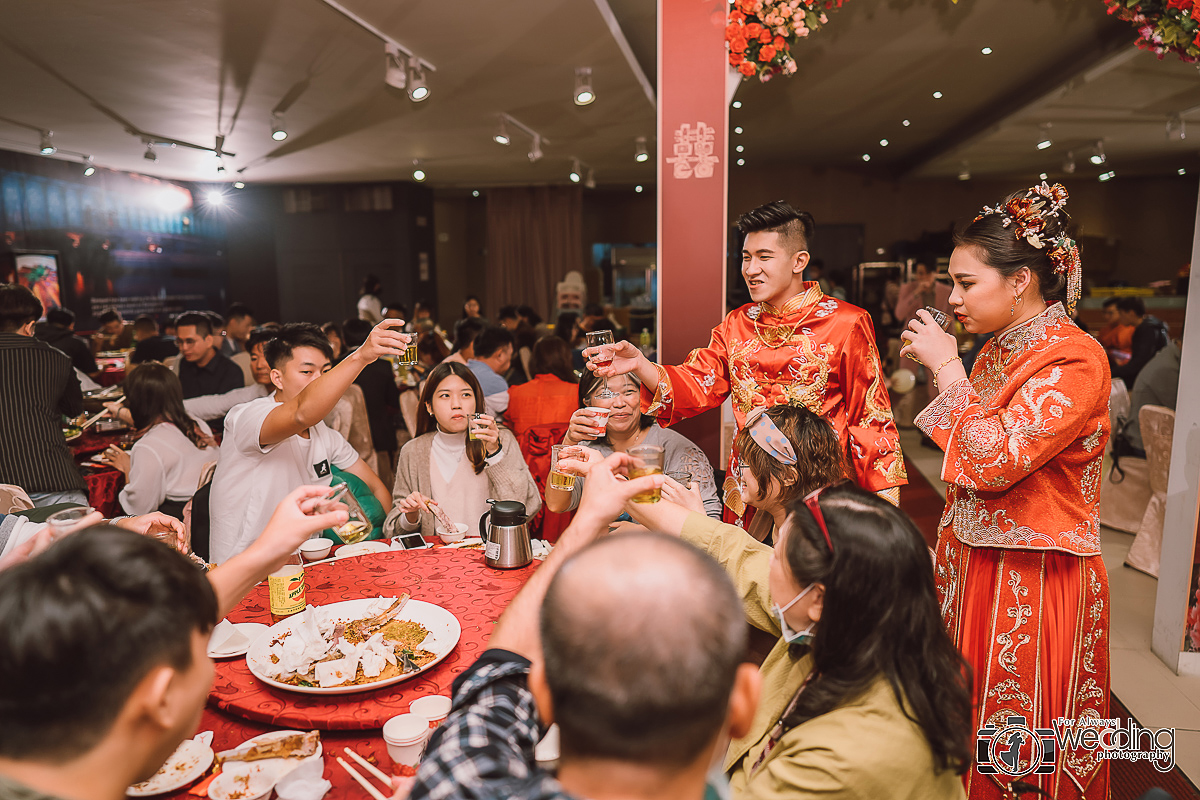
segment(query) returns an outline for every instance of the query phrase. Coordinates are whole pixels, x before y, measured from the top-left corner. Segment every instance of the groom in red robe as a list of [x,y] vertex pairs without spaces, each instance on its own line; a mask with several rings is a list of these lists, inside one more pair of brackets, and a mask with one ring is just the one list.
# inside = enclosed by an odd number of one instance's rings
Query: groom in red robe
[[[803,406],[828,420],[839,434],[858,484],[898,504],[899,487],[907,482],[902,454],[871,321],[867,311],[824,294],[817,283],[802,280],[814,225],[811,215],[778,200],[741,215],[737,228],[745,236],[742,253],[742,272],[753,302],[731,312],[713,331],[708,347],[693,350],[682,366],[660,366],[649,361],[630,341],[588,350],[591,368],[597,375],[612,376],[633,372],[642,382],[642,412],[656,416],[664,426],[719,406],[730,394],[739,430],[751,409],[786,404]],[[725,505],[740,519],[744,506],[731,469],[725,482]],[[614,356],[610,365],[598,366],[595,355],[602,350]]]

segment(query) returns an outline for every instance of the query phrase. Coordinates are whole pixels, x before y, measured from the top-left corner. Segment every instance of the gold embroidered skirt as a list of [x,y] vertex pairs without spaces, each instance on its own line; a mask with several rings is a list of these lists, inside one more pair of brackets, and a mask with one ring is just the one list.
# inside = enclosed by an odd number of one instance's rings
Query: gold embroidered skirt
[[[1101,720],[1109,717],[1109,619],[1107,574],[1100,556],[1079,556],[1051,550],[1015,550],[964,545],[946,528],[938,541],[936,569],[937,587],[943,615],[952,637],[974,672],[974,719],[979,730],[1003,730],[1011,717],[1024,717],[1030,729],[1053,730],[1055,720]],[[963,780],[970,800],[1010,797],[1006,790],[1013,779],[1036,785],[1053,798],[1108,798],[1109,792],[1108,765],[1092,751],[1053,748],[1053,768],[1043,761],[1044,773],[1034,771],[1016,778],[1007,772],[1025,772],[1020,758],[1036,759],[1035,745],[1012,755],[1016,767],[984,774],[979,768],[988,761],[986,733],[981,755]],[[991,755],[1008,755],[992,748]]]

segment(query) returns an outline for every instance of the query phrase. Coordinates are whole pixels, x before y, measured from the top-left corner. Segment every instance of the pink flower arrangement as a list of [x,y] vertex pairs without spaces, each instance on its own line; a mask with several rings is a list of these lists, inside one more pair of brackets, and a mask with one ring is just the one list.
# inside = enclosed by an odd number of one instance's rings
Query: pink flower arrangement
[[[797,39],[807,37],[829,21],[826,12],[840,8],[845,0],[736,0],[730,10],[725,34],[729,52],[729,63],[745,77],[757,75],[760,81],[767,82],[776,74],[794,74],[797,68],[795,60],[790,55],[790,47]],[[1172,0],[1188,2],[1193,0]]]
[[1174,53],[1185,62],[1200,62],[1200,21],[1195,18],[1197,7],[1196,0],[1104,0],[1109,14],[1132,23],[1138,34],[1135,44],[1140,49],[1152,51],[1161,59],[1169,53]]

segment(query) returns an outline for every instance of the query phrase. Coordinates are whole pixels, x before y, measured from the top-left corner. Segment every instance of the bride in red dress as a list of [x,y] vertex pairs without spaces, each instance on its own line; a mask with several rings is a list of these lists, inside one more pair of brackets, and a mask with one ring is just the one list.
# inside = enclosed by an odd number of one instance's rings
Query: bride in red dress
[[[1110,378],[1103,347],[1070,320],[1081,282],[1078,249],[1066,233],[1066,189],[1042,183],[982,212],[957,238],[949,269],[955,284],[950,303],[956,317],[971,334],[996,334],[982,349],[968,378],[958,357],[955,340],[923,310],[905,333],[902,354],[918,358],[931,371],[940,394],[917,418],[917,425],[945,451],[942,478],[949,484],[936,553],[936,579],[944,619],[954,640],[974,671],[975,718],[979,728],[1005,729],[1011,717],[1023,717],[1030,729],[1051,729],[1057,719],[1101,721],[1109,717],[1109,620],[1107,575],[1100,556],[1099,497],[1102,458],[1109,435],[1108,403]],[[1108,798],[1108,764],[1093,750],[1066,748],[1053,754],[1053,772],[1038,774],[1031,759],[1037,747],[1011,748],[1020,738],[1006,736],[1003,746],[984,754],[964,779],[969,798],[1010,798],[1014,780],[1035,785],[1052,798]]]

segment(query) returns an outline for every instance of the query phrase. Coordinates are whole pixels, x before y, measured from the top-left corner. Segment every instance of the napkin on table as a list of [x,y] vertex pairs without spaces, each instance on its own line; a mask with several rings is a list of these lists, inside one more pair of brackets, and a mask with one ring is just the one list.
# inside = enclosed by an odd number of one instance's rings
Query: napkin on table
[[210,636],[208,647],[209,651],[215,653],[229,652],[244,648],[251,641],[235,625],[224,618],[214,628]]
[[331,783],[323,778],[324,758],[312,758],[305,760],[296,768],[283,777],[274,787],[279,800],[321,800],[331,788]]

